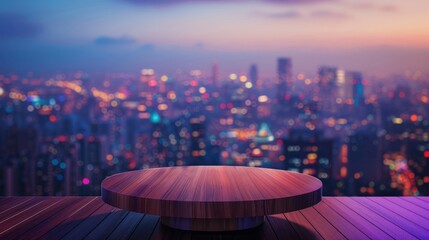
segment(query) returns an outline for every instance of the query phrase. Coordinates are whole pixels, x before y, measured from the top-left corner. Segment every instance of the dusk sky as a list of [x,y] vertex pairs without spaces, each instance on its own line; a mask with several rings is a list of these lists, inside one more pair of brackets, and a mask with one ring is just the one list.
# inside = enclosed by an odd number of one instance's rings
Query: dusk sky
[[152,67],[160,71],[171,72],[179,68],[186,70],[197,68],[208,71],[212,62],[218,60],[223,75],[230,71],[240,71],[246,73],[250,64],[258,63],[262,73],[269,75],[275,73],[276,58],[285,56],[293,59],[295,70],[315,73],[319,65],[334,65],[348,69],[372,73],[376,72],[399,73],[405,70],[419,70],[429,73],[429,0],[376,0],[372,1],[358,0],[172,0],[40,0],[36,1],[20,0],[0,0],[0,71],[70,71],[74,70],[99,71],[137,71],[141,68]]

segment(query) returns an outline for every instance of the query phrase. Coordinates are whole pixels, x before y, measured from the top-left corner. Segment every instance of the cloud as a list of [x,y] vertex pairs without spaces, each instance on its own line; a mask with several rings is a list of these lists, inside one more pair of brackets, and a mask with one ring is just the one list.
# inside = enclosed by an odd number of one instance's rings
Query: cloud
[[259,0],[257,1],[263,2],[267,2],[281,4],[314,4],[328,2],[334,2],[337,0]]
[[205,43],[200,41],[195,43],[194,42],[193,47],[198,48],[204,48],[205,47]]
[[125,36],[120,37],[102,36],[100,36],[94,40],[94,43],[97,45],[104,46],[108,46],[117,45],[115,46],[123,45],[127,45],[135,43],[136,41],[135,39]]
[[386,12],[394,12],[398,11],[398,7],[396,5],[388,4],[384,5],[380,5],[374,4],[370,2],[362,2],[360,3],[344,3],[349,7],[354,10],[368,10]]
[[379,6],[378,9],[385,12],[394,12],[398,11],[398,10],[397,6],[393,5],[382,5],[384,6]]
[[324,19],[342,20],[351,18],[351,16],[347,14],[339,12],[332,11],[326,10],[318,10],[320,11],[315,11],[311,13],[311,17],[315,18]]
[[146,51],[151,51],[155,50],[156,46],[155,45],[150,43],[145,43],[147,44],[142,45],[140,49]]
[[261,15],[268,18],[279,19],[292,19],[299,18],[302,16],[300,12],[296,11],[287,11],[285,12],[267,13],[258,13]]
[[256,2],[263,2],[277,4],[314,4],[326,2],[333,2],[338,0],[121,0],[119,1],[127,2],[140,5],[153,6],[164,6],[180,4],[187,3],[235,3]]
[[23,15],[7,13],[0,13],[0,38],[27,38],[34,37],[42,33],[43,30],[42,26],[32,21]]

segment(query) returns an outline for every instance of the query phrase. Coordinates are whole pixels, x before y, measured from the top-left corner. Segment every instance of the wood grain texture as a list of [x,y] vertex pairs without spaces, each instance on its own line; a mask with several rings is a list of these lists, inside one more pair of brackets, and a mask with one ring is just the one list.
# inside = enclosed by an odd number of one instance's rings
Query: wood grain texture
[[190,167],[176,167],[142,170],[123,173],[106,178],[102,183],[102,198],[106,203],[122,209],[167,217],[215,219],[224,218],[236,218],[262,216],[298,210],[312,206],[320,202],[322,195],[322,182],[316,178],[306,175],[293,172],[279,170],[247,167],[213,166],[192,166]]
[[329,239],[342,238],[338,233],[349,239],[427,239],[428,234],[427,230],[428,224],[426,216],[421,216],[421,209],[429,209],[429,198],[401,197],[388,198],[378,197],[358,197],[354,198],[344,197],[324,197],[320,203],[311,208],[288,213],[267,216],[267,221],[259,227],[244,231],[210,233],[212,232],[194,232],[175,230],[161,225],[159,216],[122,211],[104,203],[100,197],[36,197],[10,198],[1,198],[0,210],[3,214],[0,218],[0,239],[146,239],[282,239]]

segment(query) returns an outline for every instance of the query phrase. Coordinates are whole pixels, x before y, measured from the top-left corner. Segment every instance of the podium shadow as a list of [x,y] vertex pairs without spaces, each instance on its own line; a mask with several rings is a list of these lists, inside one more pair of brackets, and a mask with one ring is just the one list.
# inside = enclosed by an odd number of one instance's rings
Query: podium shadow
[[[44,239],[82,239],[86,238],[97,239],[105,239],[109,238],[116,239],[208,239],[260,240],[259,239],[319,239],[319,236],[310,229],[297,223],[292,222],[285,219],[276,218],[275,230],[267,219],[264,224],[252,229],[226,232],[199,232],[179,230],[171,228],[162,224],[159,216],[150,215],[146,215],[138,213],[131,213],[139,219],[138,223],[125,222],[128,211],[121,210],[110,213],[105,213],[74,220],[66,220],[61,224],[54,227],[41,238]],[[287,234],[286,238],[284,232],[292,230],[291,234]],[[283,232],[281,236],[278,233]]]

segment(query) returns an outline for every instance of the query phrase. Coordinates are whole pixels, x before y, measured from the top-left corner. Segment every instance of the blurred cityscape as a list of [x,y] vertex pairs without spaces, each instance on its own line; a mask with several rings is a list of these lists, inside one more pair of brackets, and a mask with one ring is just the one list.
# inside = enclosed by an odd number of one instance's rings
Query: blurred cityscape
[[407,72],[400,75],[366,75],[358,71],[351,71],[333,66],[323,66],[309,73],[293,72],[293,59],[287,57],[272,60],[277,69],[276,77],[260,76],[258,66],[253,63],[245,73],[222,73],[220,63],[208,63],[208,71],[195,70],[167,75],[148,68],[138,73],[87,73],[83,72],[65,73],[43,76],[33,73],[0,75],[0,195],[100,195],[100,182],[106,177],[119,172],[158,167],[198,165],[230,165],[284,169],[312,175],[324,181],[324,195],[429,195],[429,77],[419,72]]

